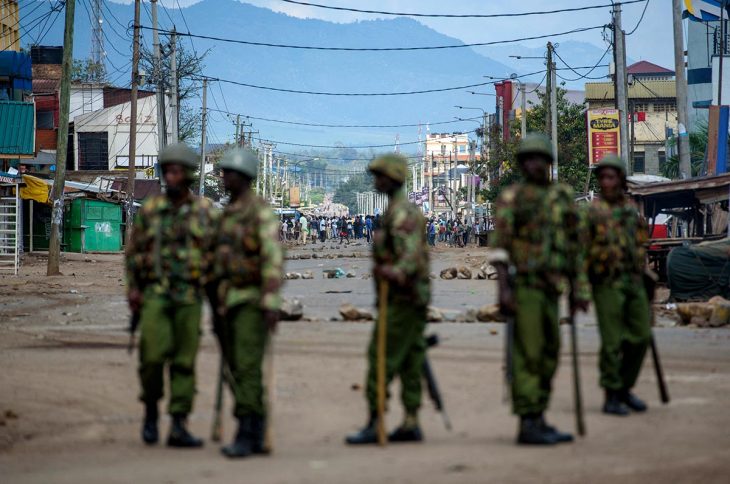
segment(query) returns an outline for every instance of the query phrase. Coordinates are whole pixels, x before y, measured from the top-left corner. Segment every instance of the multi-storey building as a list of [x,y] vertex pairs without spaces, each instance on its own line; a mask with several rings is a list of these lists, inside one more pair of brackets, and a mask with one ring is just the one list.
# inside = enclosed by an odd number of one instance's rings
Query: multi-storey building
[[19,6],[17,0],[0,0],[0,51],[20,51],[20,25]]

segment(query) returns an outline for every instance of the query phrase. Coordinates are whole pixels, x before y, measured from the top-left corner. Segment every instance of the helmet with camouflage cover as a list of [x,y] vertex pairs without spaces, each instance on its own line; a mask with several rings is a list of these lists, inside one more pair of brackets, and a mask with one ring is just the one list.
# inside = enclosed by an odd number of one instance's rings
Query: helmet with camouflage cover
[[402,155],[395,153],[389,153],[378,157],[371,161],[367,169],[372,173],[381,174],[401,184],[405,183],[407,176],[408,167],[407,166],[407,159]]
[[619,173],[621,177],[626,178],[626,168],[623,162],[620,157],[614,154],[609,154],[602,158],[599,163],[595,166],[594,170],[597,175],[603,168],[609,167],[616,169]]
[[198,169],[200,162],[200,155],[190,148],[187,144],[181,142],[165,146],[159,153],[158,160],[160,165],[173,164],[179,164],[187,168],[194,169]]
[[234,148],[227,151],[223,156],[219,164],[221,169],[232,170],[254,179],[257,177],[259,161],[258,156],[253,150],[246,148]]
[[546,135],[539,133],[528,133],[520,142],[517,151],[516,157],[518,162],[523,161],[528,155],[537,155],[545,157],[550,164],[554,162],[552,142]]

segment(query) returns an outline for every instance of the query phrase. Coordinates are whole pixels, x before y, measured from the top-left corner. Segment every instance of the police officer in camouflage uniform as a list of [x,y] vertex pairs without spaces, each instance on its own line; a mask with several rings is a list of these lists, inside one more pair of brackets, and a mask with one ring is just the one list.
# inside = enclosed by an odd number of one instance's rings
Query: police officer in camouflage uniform
[[490,258],[499,275],[499,303],[503,314],[514,316],[513,377],[511,390],[513,411],[520,419],[517,443],[547,445],[574,440],[571,434],[561,432],[546,423],[544,416],[551,396],[552,381],[558,365],[560,340],[558,305],[560,295],[570,286],[572,307],[586,310],[590,293],[580,249],[581,224],[571,188],[563,184],[551,183],[549,177],[551,163],[555,162],[550,140],[542,134],[530,134],[520,141],[516,158],[524,180],[505,189],[496,202],[494,243]]
[[278,220],[265,201],[252,192],[251,183],[257,177],[258,159],[256,153],[249,149],[234,149],[225,153],[220,163],[225,187],[231,197],[220,220],[215,249],[214,278],[216,309],[220,322],[216,330],[220,338],[225,358],[233,378],[231,384],[235,400],[234,415],[239,424],[233,443],[221,450],[227,457],[244,457],[265,452],[263,445],[266,415],[263,401],[262,364],[265,348],[279,318],[281,298],[279,293],[283,278],[283,251],[278,240]]
[[[387,436],[390,442],[422,441],[423,437],[418,420],[422,394],[422,367],[426,350],[424,334],[430,290],[428,251],[424,230],[425,220],[419,208],[407,200],[402,188],[407,176],[407,160],[400,155],[388,154],[375,159],[369,164],[369,171],[375,176],[375,189],[388,195],[389,205],[382,218],[380,229],[375,233],[373,242],[374,272],[376,290],[383,281],[388,281],[386,349],[386,386],[396,375],[400,378],[402,390],[401,398],[405,411],[404,423]],[[368,350],[368,371],[366,377],[366,395],[369,412],[368,422],[362,430],[346,437],[347,444],[369,444],[377,442],[377,377],[376,350],[377,326],[375,326]]]
[[209,276],[211,245],[215,215],[212,204],[209,200],[194,195],[190,190],[199,161],[199,155],[183,143],[168,146],[159,153],[159,162],[166,185],[166,193],[147,200],[137,214],[126,256],[126,269],[129,305],[132,311],[140,314],[141,335],[139,356],[140,360],[139,373],[142,389],[140,397],[146,408],[142,432],[142,440],[149,445],[158,442],[158,400],[163,397],[163,374],[166,364],[169,370],[170,396],[168,410],[172,417],[172,426],[166,445],[176,447],[201,447],[203,442],[189,433],[186,427],[186,418],[192,409],[195,387],[195,360],[199,343],[201,311],[204,284]]
[[599,184],[601,197],[590,205],[587,216],[590,241],[587,258],[589,275],[593,288],[593,297],[601,338],[601,345],[599,361],[600,384],[606,393],[603,413],[624,416],[629,415],[629,409],[638,412],[644,412],[648,406],[631,392],[640,372],[641,366],[651,338],[649,301],[643,283],[643,276],[645,268],[645,245],[648,239],[647,227],[636,206],[625,194],[626,184],[626,174],[623,162],[616,155],[608,155],[596,166],[595,171]]

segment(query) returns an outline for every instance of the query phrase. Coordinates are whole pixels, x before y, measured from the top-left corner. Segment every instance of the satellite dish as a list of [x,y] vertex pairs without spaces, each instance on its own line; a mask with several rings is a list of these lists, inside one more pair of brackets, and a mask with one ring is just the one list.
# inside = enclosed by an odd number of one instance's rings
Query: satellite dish
[[510,79],[515,79],[519,76],[515,73],[511,73],[513,74],[510,74]]

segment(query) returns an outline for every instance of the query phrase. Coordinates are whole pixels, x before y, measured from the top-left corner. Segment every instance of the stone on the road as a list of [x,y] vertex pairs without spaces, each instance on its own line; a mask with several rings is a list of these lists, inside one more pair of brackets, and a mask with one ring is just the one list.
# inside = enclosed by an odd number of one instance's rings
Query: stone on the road
[[340,314],[344,319],[346,321],[366,321],[373,320],[373,313],[365,309],[358,308],[353,305],[349,303],[346,303],[341,306],[339,310]]
[[458,271],[456,267],[448,267],[450,268],[443,269],[440,273],[440,275],[441,279],[450,280],[454,279],[458,276]]
[[282,304],[280,311],[280,319],[283,321],[295,321],[300,320],[303,316],[303,305],[300,300],[296,299],[285,299]]
[[500,309],[498,304],[488,304],[479,308],[477,312],[476,316],[479,321],[486,322],[504,322],[505,320],[504,316],[500,313]]
[[457,279],[470,279],[472,278],[472,274],[471,270],[464,266],[460,266],[457,270]]

